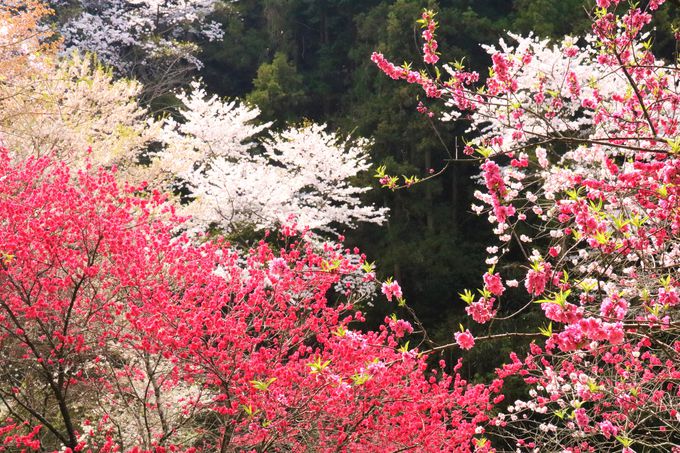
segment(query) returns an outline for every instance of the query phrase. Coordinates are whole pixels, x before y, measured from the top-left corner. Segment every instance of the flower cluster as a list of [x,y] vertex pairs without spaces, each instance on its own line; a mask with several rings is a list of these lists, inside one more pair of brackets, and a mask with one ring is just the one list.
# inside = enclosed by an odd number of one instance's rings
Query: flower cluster
[[427,10],[423,12],[420,22],[423,29],[422,37],[424,41],[423,48],[423,58],[425,63],[434,65],[439,61],[439,57],[437,53],[438,44],[434,37],[437,24],[434,20],[435,12]]
[[[55,9],[63,9],[66,2],[77,13],[69,15],[60,25],[59,31],[65,42],[66,52],[76,51],[94,53],[104,62],[117,70],[120,74],[133,75],[135,66],[145,66],[147,71],[170,69],[180,61],[194,68],[203,66],[196,56],[198,49],[195,43],[186,40],[191,35],[212,41],[222,39],[223,31],[220,24],[207,18],[215,9],[217,1],[213,0],[138,0],[134,2],[119,0],[94,1],[89,0],[49,0]],[[142,59],[136,61],[130,60],[130,54]],[[169,68],[160,62],[171,62]],[[138,52],[129,52],[132,47]],[[162,65],[154,70],[153,65]]]
[[392,301],[393,298],[400,299],[403,297],[402,291],[400,286],[397,281],[388,280],[388,281],[383,282],[381,288],[381,292],[384,294],[388,301]]
[[473,337],[469,330],[466,330],[462,332],[457,332],[454,334],[455,340],[461,349],[468,350],[474,346],[475,342]]

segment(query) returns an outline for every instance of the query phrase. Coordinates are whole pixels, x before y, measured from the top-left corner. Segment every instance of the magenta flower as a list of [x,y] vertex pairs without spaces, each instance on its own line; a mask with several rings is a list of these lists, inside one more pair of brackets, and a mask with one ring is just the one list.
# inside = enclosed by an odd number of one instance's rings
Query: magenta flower
[[487,290],[493,294],[497,296],[501,296],[505,290],[500,277],[498,273],[493,274],[489,273],[485,273],[483,277],[484,283]]
[[400,300],[403,296],[402,291],[397,281],[387,281],[382,284],[381,292],[386,296],[388,301],[391,301],[393,297]]
[[454,334],[455,340],[461,349],[469,350],[475,345],[474,338],[467,328],[464,332],[457,332]]

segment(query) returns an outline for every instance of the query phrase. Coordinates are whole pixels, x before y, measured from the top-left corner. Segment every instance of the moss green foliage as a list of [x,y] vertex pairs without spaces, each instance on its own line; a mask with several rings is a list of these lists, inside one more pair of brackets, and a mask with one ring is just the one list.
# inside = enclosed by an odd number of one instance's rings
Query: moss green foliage
[[258,106],[262,112],[261,118],[272,121],[289,121],[299,118],[299,111],[306,98],[303,81],[295,66],[283,52],[277,52],[271,63],[264,63],[258,68],[256,77],[253,82],[253,89],[247,96],[248,101]]

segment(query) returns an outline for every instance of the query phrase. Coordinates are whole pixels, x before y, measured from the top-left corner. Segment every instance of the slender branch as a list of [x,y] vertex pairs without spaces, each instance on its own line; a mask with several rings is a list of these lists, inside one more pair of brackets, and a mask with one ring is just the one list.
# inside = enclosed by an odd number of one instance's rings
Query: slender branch
[[[489,335],[475,338],[475,341],[495,340],[500,339],[519,337],[522,338],[536,338],[544,335],[540,333],[537,333],[509,332],[511,333],[497,334]],[[460,347],[456,342],[447,344],[435,347],[429,350],[423,351],[422,350],[421,354],[426,355],[436,352]]]

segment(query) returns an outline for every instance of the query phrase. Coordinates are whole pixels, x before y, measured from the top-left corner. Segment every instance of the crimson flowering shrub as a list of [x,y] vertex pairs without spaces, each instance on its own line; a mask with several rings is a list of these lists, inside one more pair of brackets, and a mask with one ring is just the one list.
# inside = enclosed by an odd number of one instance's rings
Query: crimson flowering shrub
[[[680,263],[680,172],[678,128],[680,99],[678,66],[655,58],[649,36],[643,30],[664,0],[654,0],[631,6],[617,0],[597,0],[591,35],[582,38],[566,37],[561,43],[509,34],[514,44],[501,40],[498,46],[486,46],[492,61],[488,79],[480,85],[478,73],[467,71],[461,63],[444,65],[442,70],[414,71],[409,65],[397,66],[377,52],[371,59],[390,77],[421,86],[432,102],[444,102],[442,120],[469,121],[473,137],[461,151],[479,161],[482,189],[475,193],[481,204],[472,208],[479,214],[487,214],[499,242],[488,247],[490,267],[477,294],[467,290],[462,296],[473,322],[483,324],[501,316],[516,316],[529,310],[540,310],[547,320],[541,331],[547,338],[544,343],[534,343],[525,359],[513,354],[511,362],[498,372],[501,378],[517,374],[531,387],[528,394],[499,413],[488,427],[501,439],[497,444],[522,451],[680,451],[680,318],[680,280],[676,274]],[[434,13],[426,10],[421,17],[424,60],[433,70],[439,59]],[[503,291],[523,283],[527,304],[515,314],[503,309]],[[511,252],[522,256],[524,271],[518,276],[513,266],[504,266]],[[473,344],[467,333],[456,333],[457,345],[466,349]],[[397,188],[400,182],[382,171],[380,176],[388,188]],[[424,104],[418,110],[433,115]]]
[[428,370],[424,357],[409,348],[403,337],[414,330],[407,321],[389,317],[378,331],[357,331],[364,317],[352,307],[357,300],[350,285],[333,290],[344,277],[363,273],[363,278],[374,278],[355,254],[336,245],[308,241],[293,228],[283,230],[280,249],[262,242],[249,250],[239,251],[221,242],[173,235],[180,221],[157,193],[150,194],[142,187],[119,187],[112,172],[89,169],[77,173],[45,158],[15,162],[4,149],[0,158],[0,451],[156,451],[373,451],[377,449],[435,451],[470,451],[501,387],[501,379],[490,386],[471,385],[457,375]]

